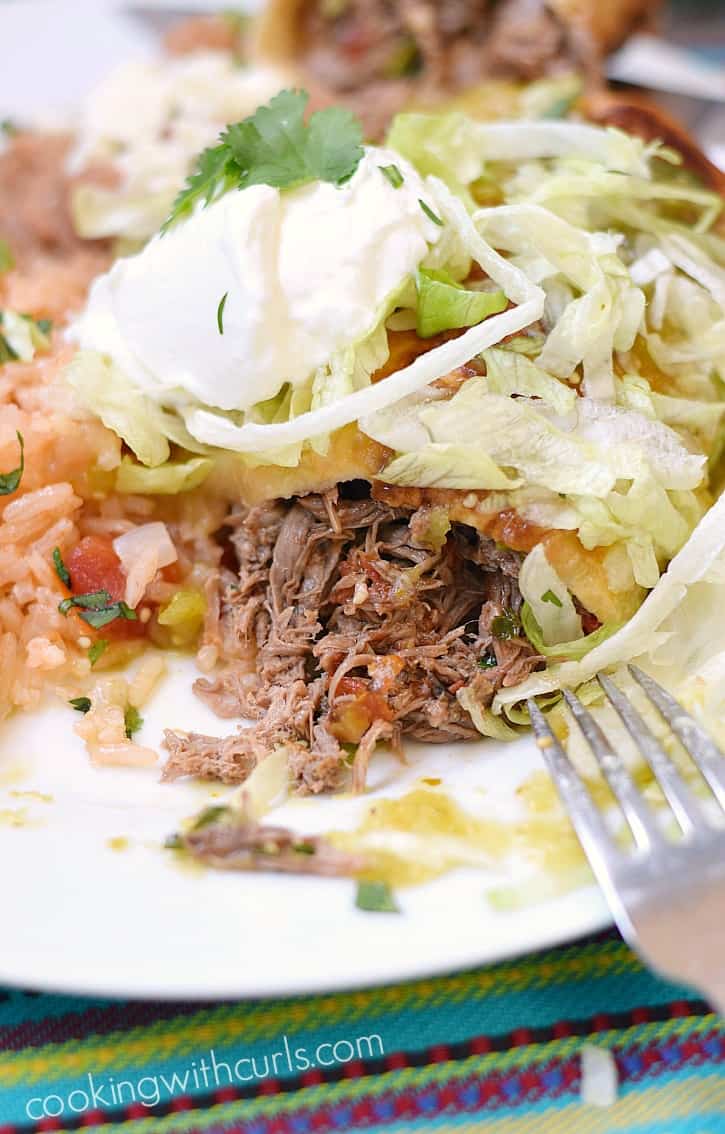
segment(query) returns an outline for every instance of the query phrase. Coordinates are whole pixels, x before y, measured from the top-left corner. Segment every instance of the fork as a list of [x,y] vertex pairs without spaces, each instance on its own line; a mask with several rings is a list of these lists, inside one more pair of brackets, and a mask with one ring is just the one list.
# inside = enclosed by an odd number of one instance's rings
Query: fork
[[[647,964],[667,978],[688,984],[699,990],[718,1011],[725,1013],[725,829],[712,823],[702,802],[692,791],[661,744],[632,703],[611,678],[600,672],[596,680],[650,767],[680,827],[681,837],[670,838],[635,784],[624,763],[600,727],[575,694],[564,690],[564,697],[620,807],[632,833],[634,849],[624,848],[614,839],[592,797],[534,699],[527,702],[537,744],[622,936]],[[721,811],[725,811],[725,757],[706,732],[663,687],[635,665],[628,665],[629,672],[676,735],[705,780]]]

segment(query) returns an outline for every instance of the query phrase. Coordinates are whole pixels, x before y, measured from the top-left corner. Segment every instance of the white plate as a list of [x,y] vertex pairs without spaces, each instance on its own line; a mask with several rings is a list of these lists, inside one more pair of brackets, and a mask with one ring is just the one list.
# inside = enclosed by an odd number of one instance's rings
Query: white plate
[[[185,867],[161,843],[181,819],[229,790],[190,783],[162,785],[153,770],[93,769],[73,728],[75,712],[59,702],[34,715],[15,718],[4,726],[0,751],[0,860],[3,864],[0,982],[81,993],[163,997],[234,997],[309,992],[405,979],[490,962],[566,940],[603,927],[608,920],[603,902],[594,886],[512,913],[493,912],[484,895],[487,885],[505,886],[525,872],[524,861],[510,860],[490,870],[463,869],[428,884],[399,892],[401,916],[363,913],[354,908],[354,884],[349,880],[218,873]],[[444,789],[485,816],[513,818],[522,811],[515,789],[541,762],[536,746],[527,740],[511,745],[488,742],[450,746],[414,746],[406,769],[387,757],[375,758],[371,774],[373,793],[391,797],[409,790],[422,776],[442,778]],[[188,659],[173,658],[169,676],[145,712],[141,743],[158,744],[164,724],[223,733],[224,725],[188,694],[195,669]],[[352,827],[371,795],[361,798],[296,799],[275,810],[273,818],[304,833]],[[107,845],[115,837],[129,840],[122,852]]]
[[[514,913],[493,913],[483,896],[487,884],[506,884],[519,869],[514,862],[490,874],[467,869],[401,894],[402,916],[365,914],[354,909],[352,882],[185,871],[160,844],[181,818],[198,809],[214,789],[185,784],[160,785],[155,772],[93,769],[72,727],[74,715],[69,707],[56,703],[40,714],[5,724],[0,739],[0,861],[3,865],[0,982],[87,994],[199,998],[311,992],[409,978],[490,962],[573,938],[606,925],[609,917],[594,886]],[[0,73],[0,117],[67,109],[120,56],[149,50],[148,28],[97,0],[74,0],[69,5],[27,0],[1,6],[0,31],[6,63]],[[400,794],[423,775],[443,777],[447,789],[493,814],[515,814],[517,785],[541,761],[534,744],[526,740],[512,747],[488,743],[412,750],[409,768],[376,757],[372,780],[381,794]],[[172,677],[148,709],[141,741],[157,745],[164,724],[222,733],[223,725],[190,697],[191,665],[176,660]],[[350,825],[363,800],[296,801],[274,816],[307,831]],[[123,854],[106,845],[112,836],[129,839]],[[52,796],[52,802],[20,794],[33,791]]]

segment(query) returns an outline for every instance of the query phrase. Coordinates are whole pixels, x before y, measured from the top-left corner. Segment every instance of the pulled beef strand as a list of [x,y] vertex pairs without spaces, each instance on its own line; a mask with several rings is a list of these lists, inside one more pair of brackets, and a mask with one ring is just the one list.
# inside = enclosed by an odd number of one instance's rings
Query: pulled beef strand
[[225,572],[221,582],[219,635],[227,665],[214,679],[198,679],[194,689],[220,716],[252,719],[253,723],[224,739],[167,731],[165,779],[194,774],[240,783],[270,751],[284,745],[293,781],[301,792],[315,793],[337,789],[352,772],[354,790],[363,790],[368,764],[377,744],[386,740],[399,752],[402,735],[431,743],[478,738],[479,733],[455,694],[471,683],[482,706],[489,706],[497,689],[521,681],[542,662],[529,642],[518,633],[503,638],[494,633],[497,618],[515,619],[522,603],[517,581],[522,556],[499,546],[470,527],[456,524],[443,536],[431,529],[430,508],[400,508],[372,499],[366,485],[357,499],[340,497],[337,490],[236,511],[228,521],[239,573]]

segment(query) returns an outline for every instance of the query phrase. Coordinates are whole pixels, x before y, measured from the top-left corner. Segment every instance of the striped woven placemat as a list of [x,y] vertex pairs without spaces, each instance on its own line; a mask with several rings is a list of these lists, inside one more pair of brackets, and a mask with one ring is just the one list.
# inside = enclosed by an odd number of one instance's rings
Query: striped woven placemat
[[[529,1134],[628,1131],[654,1134],[725,1134],[725,1023],[688,992],[658,980],[646,972],[616,935],[606,934],[569,947],[467,973],[368,990],[304,998],[213,1004],[83,1000],[8,990],[0,991],[0,1134],[112,1124],[127,1131],[242,1131],[246,1134],[310,1134],[361,1128],[393,1132],[432,1129]],[[615,1055],[619,1079],[619,1099],[607,1108],[585,1105],[580,1099],[580,1052],[584,1043],[600,1044]]]

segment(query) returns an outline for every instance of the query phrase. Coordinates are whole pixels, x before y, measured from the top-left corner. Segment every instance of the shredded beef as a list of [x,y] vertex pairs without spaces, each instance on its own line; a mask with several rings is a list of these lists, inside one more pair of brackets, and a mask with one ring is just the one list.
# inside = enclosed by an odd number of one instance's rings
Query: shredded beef
[[420,101],[441,91],[468,88],[490,75],[531,79],[571,65],[585,52],[588,61],[593,52],[590,42],[580,43],[545,0],[449,0],[444,4],[425,0],[350,0],[331,6],[318,0],[300,6],[300,32],[307,73],[333,101],[347,101],[363,119],[368,137],[381,137],[392,116],[415,99]]
[[[472,528],[455,523],[447,532],[431,525],[431,509],[426,503],[417,509],[398,507],[372,498],[367,485],[354,484],[344,496],[335,491],[236,511],[227,522],[239,572],[222,576],[219,615],[226,668],[213,679],[198,679],[194,689],[220,716],[252,719],[255,723],[223,741],[196,734],[167,733],[168,760],[165,778],[194,773],[240,783],[270,750],[285,745],[292,778],[301,792],[315,793],[337,789],[352,771],[353,788],[363,790],[369,759],[379,741],[389,741],[398,751],[402,735],[435,742],[474,738],[480,735],[455,694],[470,684],[482,706],[489,706],[497,688],[517,683],[542,663],[517,623],[521,600],[517,582],[521,555],[501,547]],[[505,621],[507,633],[497,632],[497,619]]]
[[190,829],[176,837],[174,845],[184,849],[200,862],[218,869],[246,871],[267,871],[325,876],[348,876],[360,872],[366,864],[362,858],[339,850],[324,836],[301,836],[283,827],[260,825],[241,808],[221,806],[210,808],[200,814]]

